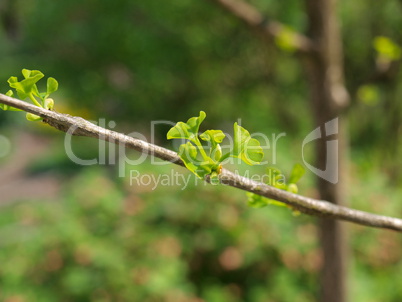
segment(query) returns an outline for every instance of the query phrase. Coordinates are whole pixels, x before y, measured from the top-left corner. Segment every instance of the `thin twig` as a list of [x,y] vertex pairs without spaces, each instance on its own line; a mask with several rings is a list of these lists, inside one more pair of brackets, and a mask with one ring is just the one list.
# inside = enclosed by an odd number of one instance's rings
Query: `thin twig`
[[[271,20],[260,13],[257,9],[247,2],[236,0],[211,0],[218,4],[226,10],[230,12],[251,27],[261,32],[271,38],[280,38],[286,28],[284,24],[274,20]],[[317,49],[311,39],[304,35],[293,31],[292,36],[292,45],[299,53],[310,54]]]
[[[293,207],[303,213],[310,215],[342,220],[373,227],[390,229],[402,232],[402,219],[378,215],[341,206],[336,205],[326,201],[318,200],[287,192],[259,182],[254,181],[236,174],[223,168],[220,177],[221,183],[246,191],[254,193],[262,196],[280,201]],[[127,147],[146,153],[166,161],[182,166],[184,166],[182,161],[175,152],[153,144],[113,131],[98,126],[80,117],[76,117],[47,110],[0,93],[0,103],[5,104],[42,117],[47,124],[64,132],[79,136],[93,137],[118,144],[123,144]]]

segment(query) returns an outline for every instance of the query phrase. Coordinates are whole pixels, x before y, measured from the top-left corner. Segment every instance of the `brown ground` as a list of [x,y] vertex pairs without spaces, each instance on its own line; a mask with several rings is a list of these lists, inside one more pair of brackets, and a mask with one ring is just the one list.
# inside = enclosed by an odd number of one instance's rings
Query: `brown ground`
[[26,170],[27,166],[33,161],[40,156],[41,152],[44,152],[49,145],[49,141],[42,137],[29,133],[17,133],[10,139],[12,144],[12,152],[0,165],[0,206],[26,199],[54,200],[58,199],[61,185],[56,176],[49,173],[38,175],[27,175]]

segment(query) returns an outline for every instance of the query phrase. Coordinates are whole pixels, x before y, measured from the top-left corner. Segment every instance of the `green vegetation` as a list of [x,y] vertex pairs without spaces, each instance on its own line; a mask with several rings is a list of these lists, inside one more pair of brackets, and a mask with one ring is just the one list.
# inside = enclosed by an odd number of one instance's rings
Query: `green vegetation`
[[[217,179],[222,162],[229,157],[239,158],[249,165],[259,164],[264,156],[263,151],[258,140],[251,137],[248,131],[236,123],[234,125],[233,148],[223,155],[220,144],[226,136],[221,130],[208,130],[199,135],[199,128],[206,116],[205,112],[201,111],[199,117],[192,117],[186,123],[182,122],[178,122],[175,126],[171,128],[167,134],[167,139],[185,139],[190,141],[180,146],[178,154],[189,170],[202,179],[207,175],[211,175],[211,180]],[[205,151],[198,137],[205,141],[210,142],[209,151]],[[197,158],[200,154],[202,159]]]
[[[69,302],[156,301],[261,302],[272,301],[311,302],[317,296],[322,255],[318,245],[317,220],[303,215],[294,217],[287,208],[270,206],[259,209],[247,207],[244,192],[220,186],[205,186],[194,174],[184,169],[147,163],[125,167],[144,175],[144,180],[176,172],[190,181],[187,186],[146,184],[118,176],[117,165],[77,166],[65,155],[63,135],[39,123],[27,123],[18,112],[14,114],[0,110],[0,135],[10,140],[12,153],[0,159],[0,172],[9,162],[17,167],[23,164],[13,158],[13,154],[25,150],[17,145],[23,133],[35,134],[28,155],[41,145],[46,150],[29,158],[29,164],[20,174],[1,175],[0,198],[0,302]],[[33,71],[27,77],[35,77],[34,69],[53,76],[60,82],[57,98],[57,111],[92,119],[105,118],[116,122],[115,130],[127,133],[138,131],[146,137],[153,135],[156,143],[177,150],[174,140],[166,141],[166,134],[175,122],[202,110],[209,114],[202,127],[232,134],[233,122],[241,117],[250,133],[260,132],[269,135],[285,133],[265,154],[274,170],[291,171],[294,162],[302,162],[301,142],[313,128],[305,71],[294,58],[290,38],[294,32],[306,32],[308,27],[302,1],[249,0],[265,14],[288,25],[275,42],[279,47],[262,41],[240,22],[209,1],[172,0],[70,1],[25,1],[3,0],[0,6],[0,92],[9,90],[6,79],[26,68]],[[402,73],[399,66],[401,54],[401,7],[398,1],[357,1],[340,1],[339,13],[343,30],[346,83],[353,96],[348,111],[350,154],[348,186],[348,206],[368,211],[402,217],[402,144],[400,123],[402,115]],[[397,233],[346,224],[350,244],[349,285],[352,302],[402,301],[400,274],[402,270],[402,236]],[[28,197],[11,201],[2,191],[23,176],[34,182],[38,192],[47,188],[34,180],[43,175],[51,176],[61,187],[57,198]],[[86,159],[99,157],[99,141],[73,137],[73,149],[76,155]],[[307,170],[302,180],[286,178],[283,189],[295,190],[291,183],[297,183],[300,194],[317,197],[313,174]],[[213,161],[207,170],[215,171],[219,156],[220,132],[208,132],[198,141],[215,149],[215,153],[205,151]],[[40,81],[37,93],[27,88],[18,89],[24,93],[32,93],[39,106],[50,109],[46,94],[56,87],[40,89]],[[263,165],[250,166],[245,163],[226,168],[257,175],[270,174]],[[385,77],[369,82],[376,66],[392,67]],[[17,23],[7,22],[2,10],[7,2],[13,7],[5,14]],[[313,146],[306,146],[305,159],[312,163]],[[168,125],[149,126],[155,120],[175,121]],[[258,206],[271,203],[266,199],[258,199]],[[109,150],[105,159],[119,157]],[[132,159],[138,158],[138,153],[126,153]],[[20,97],[17,87],[13,87],[16,97]],[[25,191],[22,181],[19,191]]]
[[[318,231],[315,219],[304,215],[294,217],[283,207],[249,208],[244,201],[244,192],[221,186],[196,185],[196,176],[179,167],[174,171],[194,180],[183,191],[181,186],[159,186],[153,191],[153,185],[131,184],[127,177],[119,185],[101,166],[82,170],[66,180],[63,197],[53,201],[24,200],[14,205],[0,208],[0,280],[3,300],[20,297],[24,301],[52,302],[56,301],[196,301],[195,296],[210,302],[263,302],[268,300],[309,302],[315,299],[319,280],[320,252],[317,240]],[[400,234],[392,232],[348,225],[352,234],[351,250],[355,256],[351,265],[351,275],[354,301],[391,301],[402,297],[398,276],[402,267],[399,258],[402,252]],[[385,176],[374,175],[353,180],[352,200],[353,205],[390,214],[402,211],[399,201],[401,190],[396,191],[384,184]],[[154,166],[150,162],[139,166],[132,166],[142,175],[155,175],[171,173],[171,166]],[[372,195],[380,189],[393,193]],[[365,186],[370,186],[374,190],[367,192]]]
[[[23,69],[22,72],[24,79],[19,82],[17,77],[13,76],[8,79],[9,86],[17,91],[18,98],[22,100],[29,98],[36,106],[51,110],[53,109],[54,105],[53,99],[49,98],[50,94],[58,90],[58,82],[54,78],[50,77],[47,80],[47,87],[45,92],[40,93],[36,84],[38,81],[44,77],[43,73],[37,70],[33,70]],[[27,112],[26,116],[27,120],[32,121],[38,121],[43,119],[36,115]],[[2,104],[0,104],[0,108],[4,110],[19,111],[19,109],[15,108]],[[13,90],[10,90],[5,94],[12,97],[14,94]],[[39,98],[39,101],[36,99]]]
[[[276,188],[287,191],[293,193],[298,193],[298,188],[296,184],[302,177],[305,173],[304,167],[299,164],[295,164],[290,175],[287,183],[284,176],[280,170],[274,167],[268,167],[266,170],[266,183]],[[247,192],[248,201],[248,205],[252,207],[259,208],[264,207],[270,204],[281,206],[288,206],[283,203],[271,199],[265,198],[259,195],[253,193]]]
[[[267,211],[249,211],[244,202],[244,193],[220,186],[201,186],[193,183],[183,191],[180,186],[160,186],[154,191],[142,186],[130,186],[128,178],[123,181],[124,193],[102,168],[90,168],[72,177],[65,189],[65,194],[60,200],[49,202],[37,201],[23,201],[0,212],[1,246],[0,260],[2,264],[0,276],[2,298],[47,302],[66,301],[196,301],[196,296],[210,302],[255,301],[266,301],[270,297],[290,301],[298,296],[296,301],[305,302],[313,300],[315,291],[318,250],[313,234],[316,230],[311,218],[290,219],[287,212],[275,207]],[[149,163],[136,168],[142,175],[153,173],[170,173],[171,166],[155,167]],[[293,236],[297,231],[304,243],[295,249]],[[294,263],[301,257],[306,258],[303,265]],[[176,171],[183,174],[183,169],[178,167]],[[194,174],[185,174],[195,178]]]

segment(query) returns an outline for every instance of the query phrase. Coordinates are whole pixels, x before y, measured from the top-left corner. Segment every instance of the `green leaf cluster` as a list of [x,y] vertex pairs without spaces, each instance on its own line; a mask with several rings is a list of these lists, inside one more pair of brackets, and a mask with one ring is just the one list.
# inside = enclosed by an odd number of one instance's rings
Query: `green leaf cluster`
[[[200,178],[204,178],[207,175],[211,175],[211,180],[218,180],[218,176],[220,172],[222,162],[229,157],[241,158],[247,164],[252,165],[259,164],[263,157],[263,151],[258,140],[252,138],[248,131],[236,123],[234,123],[234,135],[233,148],[225,154],[222,153],[222,149],[220,145],[225,137],[225,134],[220,130],[208,130],[199,135],[199,129],[200,125],[204,120],[206,116],[205,112],[201,111],[198,117],[192,117],[186,123],[182,122],[178,122],[175,126],[170,129],[167,134],[167,139],[184,139],[188,141],[180,146],[178,154],[185,164],[188,169]],[[205,150],[200,140],[209,143],[209,151]]]
[[377,36],[373,41],[373,46],[376,51],[381,58],[392,61],[395,60],[399,60],[401,57],[401,47],[393,41],[387,37],[383,36]]
[[[295,164],[289,177],[287,183],[284,176],[280,170],[276,168],[272,167],[267,167],[267,184],[276,188],[297,194],[298,192],[298,188],[296,184],[301,178],[304,174],[305,170],[303,166],[299,164]],[[259,208],[264,207],[270,204],[281,206],[289,206],[281,202],[271,199],[249,192],[245,194],[247,194],[248,200],[248,204],[250,207]]]
[[[36,84],[38,81],[44,77],[43,73],[37,70],[33,70],[23,69],[22,74],[24,78],[23,80],[19,81],[17,77],[13,76],[8,79],[9,86],[16,90],[18,97],[22,100],[29,98],[36,106],[50,110],[53,110],[54,104],[53,99],[49,98],[50,94],[58,90],[58,81],[51,77],[47,78],[47,86],[45,92],[39,92],[38,88]],[[26,116],[27,120],[32,121],[37,121],[43,119],[36,115],[27,112]],[[4,110],[17,111],[21,111],[21,110],[4,104],[0,104],[0,108]],[[6,94],[6,95],[11,97],[14,96],[14,91],[10,89]]]

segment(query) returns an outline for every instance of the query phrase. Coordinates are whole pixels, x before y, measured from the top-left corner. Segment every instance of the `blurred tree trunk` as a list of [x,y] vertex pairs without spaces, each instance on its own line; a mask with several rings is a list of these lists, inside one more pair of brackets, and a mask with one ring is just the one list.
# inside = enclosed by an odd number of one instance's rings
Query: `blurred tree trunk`
[[[315,125],[322,127],[322,138],[316,141],[316,167],[322,170],[326,168],[327,162],[338,163],[337,171],[328,171],[332,173],[338,173],[338,182],[334,184],[320,177],[317,178],[317,186],[321,199],[340,205],[345,203],[345,190],[343,185],[345,181],[345,165],[347,149],[346,127],[345,121],[341,116],[342,110],[348,105],[349,99],[348,94],[344,86],[342,43],[336,11],[336,0],[305,0],[309,24],[308,34],[317,47],[317,53],[305,58],[305,63],[311,95],[311,104]],[[346,276],[346,266],[347,258],[344,225],[338,221],[324,218],[320,220],[320,240],[323,253],[323,265],[321,273],[321,288],[319,301],[326,302],[342,302],[347,301]],[[339,129],[334,136],[326,137],[324,124],[338,117]],[[338,146],[333,146],[326,143],[330,139],[338,139]],[[338,148],[331,152],[330,148]],[[329,176],[335,177],[335,174]]]
[[383,145],[386,152],[384,156],[386,168],[391,182],[394,186],[402,185],[402,159],[400,155],[401,154],[402,124],[402,106],[399,100],[397,85],[398,87],[398,77],[395,76],[390,78],[384,84],[386,92],[387,91],[385,99],[385,111],[388,117],[387,119],[385,128],[386,134],[383,139]]
[[[343,57],[342,43],[336,10],[336,0],[305,0],[306,10],[309,24],[308,37],[298,34],[293,37],[293,42],[306,69],[310,91],[311,109],[316,127],[321,127],[321,139],[316,139],[316,163],[315,167],[323,171],[326,170],[327,164],[333,165],[326,174],[327,178],[337,178],[338,182],[330,182],[320,177],[317,178],[317,186],[320,198],[340,205],[344,204],[346,191],[344,185],[347,174],[345,167],[347,160],[348,141],[346,137],[347,129],[345,121],[342,117],[342,112],[349,104],[349,95],[344,85]],[[321,288],[319,300],[323,302],[345,302],[347,293],[346,286],[346,264],[347,260],[345,232],[342,224],[335,220],[325,218],[320,220],[320,238],[323,254],[323,264],[321,276]],[[284,27],[279,23],[266,18],[256,9],[246,2],[235,0],[214,0],[231,13],[241,19],[252,28],[257,29],[269,38],[277,38],[280,34]],[[338,139],[338,144],[328,144],[327,141]],[[325,124],[337,118],[338,123],[331,124]],[[325,132],[331,134],[326,137]]]

